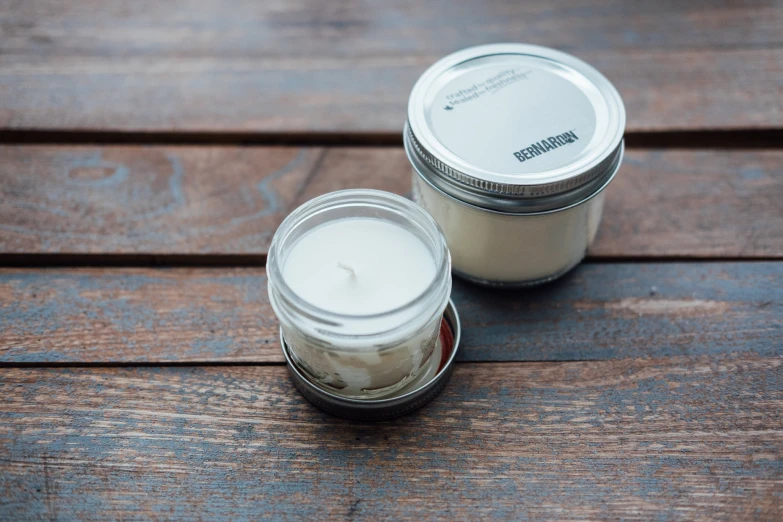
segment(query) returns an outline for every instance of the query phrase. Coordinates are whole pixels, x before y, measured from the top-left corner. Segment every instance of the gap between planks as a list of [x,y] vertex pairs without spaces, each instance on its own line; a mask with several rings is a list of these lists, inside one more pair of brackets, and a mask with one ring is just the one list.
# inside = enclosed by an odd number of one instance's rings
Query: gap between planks
[[[139,132],[84,130],[65,131],[57,130],[0,130],[0,145],[154,145],[231,146],[382,147],[402,147],[402,129],[397,133],[378,132],[294,133],[283,133],[181,132]],[[742,150],[757,149],[780,149],[783,145],[783,128],[762,129],[735,129],[715,130],[630,132],[625,135],[626,146],[631,148],[652,149],[662,148],[671,149],[690,149],[729,148]]]
[[[266,266],[267,254],[124,254],[40,253],[18,254],[0,253],[0,268],[54,269],[63,268],[249,268],[262,268]],[[649,264],[684,263],[711,263],[734,262],[752,263],[763,262],[774,262],[783,260],[783,256],[738,257],[734,256],[665,256],[655,257],[633,256],[592,256],[583,259],[582,264],[644,263]]]
[[[0,369],[65,369],[133,368],[200,368],[221,367],[228,368],[280,366],[286,366],[285,361],[255,361],[251,362],[235,361],[211,361],[162,361],[158,362],[138,361],[83,362],[74,361],[70,362],[14,362],[0,361]],[[454,365],[518,364],[527,365],[545,365],[555,363],[581,363],[606,362],[607,359],[593,358],[583,359],[531,360],[524,359],[503,361],[490,360],[468,361],[455,361]],[[650,359],[642,357],[630,358],[635,360]],[[659,357],[655,359],[663,359]]]

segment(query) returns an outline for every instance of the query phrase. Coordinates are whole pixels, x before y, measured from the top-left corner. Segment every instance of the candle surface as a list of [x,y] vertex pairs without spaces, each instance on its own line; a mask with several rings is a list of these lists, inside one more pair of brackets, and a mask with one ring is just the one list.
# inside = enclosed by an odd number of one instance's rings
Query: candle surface
[[422,241],[411,232],[391,222],[372,218],[346,218],[317,226],[297,240],[283,264],[283,277],[290,288],[305,301],[324,310],[340,314],[363,315],[376,314],[392,310],[408,303],[423,293],[435,277],[436,268],[433,256]]

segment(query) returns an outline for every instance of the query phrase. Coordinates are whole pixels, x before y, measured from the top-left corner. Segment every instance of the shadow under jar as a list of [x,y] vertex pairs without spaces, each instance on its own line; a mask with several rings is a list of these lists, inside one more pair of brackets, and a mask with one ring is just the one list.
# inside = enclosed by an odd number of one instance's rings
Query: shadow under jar
[[501,286],[526,286],[547,282],[565,274],[583,259],[596,234],[601,218],[605,189],[617,172],[622,159],[625,110],[619,94],[610,82],[593,67],[570,55],[549,48],[519,44],[493,44],[464,49],[435,62],[418,80],[410,95],[404,138],[405,149],[413,167],[413,197],[441,226],[451,252],[454,274],[478,283]]
[[346,190],[328,194],[309,201],[290,214],[276,232],[269,252],[267,265],[270,302],[281,324],[282,334],[292,360],[307,379],[339,396],[357,399],[373,399],[391,395],[412,381],[424,371],[434,352],[451,289],[450,255],[443,236],[434,220],[420,207],[397,195],[375,190]]

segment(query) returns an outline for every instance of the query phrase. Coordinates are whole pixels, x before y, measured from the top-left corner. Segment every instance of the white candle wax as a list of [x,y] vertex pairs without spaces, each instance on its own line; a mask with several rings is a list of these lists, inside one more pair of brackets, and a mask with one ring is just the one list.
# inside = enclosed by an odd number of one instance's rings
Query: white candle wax
[[287,284],[300,298],[324,310],[339,314],[362,315],[380,314],[402,306],[419,296],[434,279],[436,269],[433,257],[423,242],[412,233],[390,222],[371,218],[349,218],[323,224],[308,232],[296,242],[284,262],[283,275]]
[[[423,316],[401,324],[395,314],[383,315],[410,303],[425,292],[436,276],[436,267],[433,256],[421,239],[408,230],[388,221],[366,217],[352,217],[325,223],[310,230],[295,242],[283,262],[283,277],[293,292],[302,299],[322,310],[351,317],[376,316],[366,321],[345,321],[354,337],[316,341],[317,331],[304,334],[284,327],[285,335],[295,358],[322,384],[348,396],[363,396],[387,393],[404,385],[416,376],[433,352],[439,329],[442,311],[433,316]],[[370,342],[362,336],[375,333]]]
[[486,282],[541,282],[563,274],[580,262],[594,239],[601,219],[604,199],[604,192],[583,203],[562,211],[539,215],[515,215],[487,212],[477,208],[460,204],[437,190],[421,178],[414,169],[413,178],[413,199],[427,210],[440,225],[449,244],[454,270],[464,277]]

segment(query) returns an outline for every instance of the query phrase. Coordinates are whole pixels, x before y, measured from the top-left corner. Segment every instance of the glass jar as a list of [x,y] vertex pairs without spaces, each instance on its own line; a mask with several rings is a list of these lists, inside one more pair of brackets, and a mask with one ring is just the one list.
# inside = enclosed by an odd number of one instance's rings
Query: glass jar
[[476,282],[491,285],[523,286],[543,283],[563,275],[582,260],[600,225],[605,189],[617,173],[622,160],[625,110],[618,92],[602,74],[581,60],[553,49],[523,44],[494,44],[465,49],[439,60],[422,75],[411,92],[404,136],[405,149],[413,167],[413,198],[433,216],[443,230],[453,258],[454,274]]
[[[359,399],[387,396],[400,389],[417,377],[432,356],[451,289],[451,261],[444,237],[434,220],[421,207],[402,197],[385,192],[372,190],[345,190],[328,194],[309,201],[290,214],[282,223],[274,236],[267,260],[268,290],[271,304],[280,322],[284,340],[295,364],[313,382],[340,396]],[[345,313],[310,303],[292,289],[292,281],[286,281],[286,263],[292,250],[302,238],[326,224],[357,219],[377,220],[399,227],[422,242],[435,267],[434,276],[424,290],[403,303],[378,313]],[[375,295],[374,299],[383,300],[385,295]],[[361,249],[365,245],[352,245]]]

